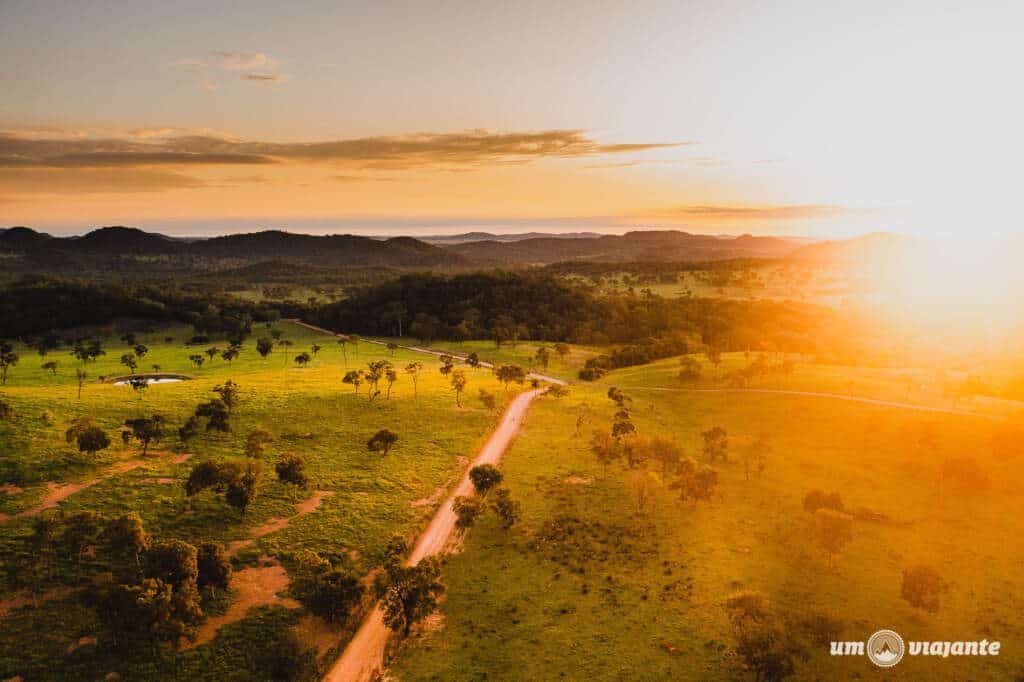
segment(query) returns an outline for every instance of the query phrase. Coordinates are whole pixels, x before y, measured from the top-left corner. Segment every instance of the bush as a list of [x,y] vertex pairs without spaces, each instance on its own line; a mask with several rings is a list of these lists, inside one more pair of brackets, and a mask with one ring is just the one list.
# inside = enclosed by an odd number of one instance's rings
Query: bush
[[827,493],[818,489],[814,489],[807,493],[803,500],[803,506],[804,510],[810,513],[814,513],[821,509],[828,509],[841,512],[845,511],[844,504],[838,492]]

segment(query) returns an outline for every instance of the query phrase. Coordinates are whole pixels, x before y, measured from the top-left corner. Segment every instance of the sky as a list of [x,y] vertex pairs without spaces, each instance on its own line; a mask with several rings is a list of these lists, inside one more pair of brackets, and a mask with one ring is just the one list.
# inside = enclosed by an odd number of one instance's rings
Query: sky
[[469,231],[684,229],[692,232],[837,237],[878,230],[966,238],[1020,232],[1018,166],[1024,154],[1021,27],[1024,5],[1018,2],[599,2],[208,2],[68,2],[0,0],[0,225],[28,225],[55,233],[79,233],[100,225],[125,224],[184,236],[273,228],[322,233],[433,234]]

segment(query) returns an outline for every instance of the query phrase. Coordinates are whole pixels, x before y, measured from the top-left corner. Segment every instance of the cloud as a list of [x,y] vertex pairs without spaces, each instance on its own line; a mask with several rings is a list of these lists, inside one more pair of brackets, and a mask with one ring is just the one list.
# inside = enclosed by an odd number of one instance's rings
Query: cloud
[[241,79],[266,84],[274,84],[286,82],[288,80],[288,76],[283,74],[269,73],[246,73],[241,76]]
[[639,143],[604,145],[578,130],[504,133],[482,130],[471,130],[454,133],[423,133],[395,136],[382,136],[304,143],[286,143],[263,141],[246,141],[210,134],[148,134],[106,138],[23,135],[8,132],[0,134],[0,167],[46,167],[69,168],[222,165],[252,165],[282,163],[330,164],[367,169],[474,168],[478,167],[530,163],[542,159],[590,158],[678,146],[685,143]]
[[241,75],[241,80],[249,82],[265,84],[278,84],[286,82],[289,77],[285,74],[277,72],[278,60],[263,52],[239,52],[218,50],[203,58],[184,58],[176,61],[175,66],[197,75],[197,84],[200,88],[210,91],[218,90],[222,85],[214,80],[215,74],[219,72],[246,72]]
[[803,220],[830,217],[848,211],[844,207],[832,205],[802,204],[794,205],[743,206],[727,205],[686,205],[651,210],[649,214],[665,218],[692,219],[710,221],[758,221],[781,220]]

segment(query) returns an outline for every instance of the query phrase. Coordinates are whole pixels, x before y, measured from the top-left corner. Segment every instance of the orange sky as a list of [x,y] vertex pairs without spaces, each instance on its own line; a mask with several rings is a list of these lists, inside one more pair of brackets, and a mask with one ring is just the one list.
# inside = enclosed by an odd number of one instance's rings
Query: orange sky
[[269,1],[215,9],[205,2],[69,4],[43,1],[0,3],[0,92],[0,225],[26,224],[57,232],[77,232],[102,224],[128,224],[185,235],[271,227],[310,231],[421,234],[473,230],[609,230],[670,226],[702,232],[840,235],[877,230],[952,235],[1017,231],[1015,169],[1022,147],[1019,125],[1024,109],[1016,82],[1024,62],[1016,33],[1024,14],[1013,2],[969,7],[926,2],[879,3],[621,2],[388,4],[304,3],[302,11]]

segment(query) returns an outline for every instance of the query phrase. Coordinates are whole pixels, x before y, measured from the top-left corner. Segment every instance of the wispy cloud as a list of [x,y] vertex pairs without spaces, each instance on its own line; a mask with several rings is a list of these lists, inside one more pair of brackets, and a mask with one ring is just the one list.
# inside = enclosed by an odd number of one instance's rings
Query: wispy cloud
[[820,204],[798,204],[794,205],[765,205],[753,206],[731,205],[685,205],[654,209],[647,214],[664,218],[688,219],[708,221],[761,221],[784,220],[804,220],[836,216],[849,210],[841,206]]
[[276,85],[288,81],[288,75],[278,71],[279,61],[264,52],[240,52],[217,50],[202,58],[184,58],[176,61],[175,66],[194,74],[199,87],[212,91],[220,88],[221,84],[216,77],[217,72],[243,72],[240,77],[244,81],[262,84]]
[[519,133],[504,133],[482,130],[471,130],[454,133],[421,133],[397,136],[381,136],[306,143],[286,143],[263,141],[244,141],[222,136],[207,135],[149,134],[106,138],[22,135],[0,132],[0,167],[58,167],[63,168],[157,166],[244,165],[286,163],[326,163],[364,169],[470,168],[508,164],[524,164],[547,158],[559,159],[597,157],[673,147],[684,143],[664,142],[603,145],[578,129]]

